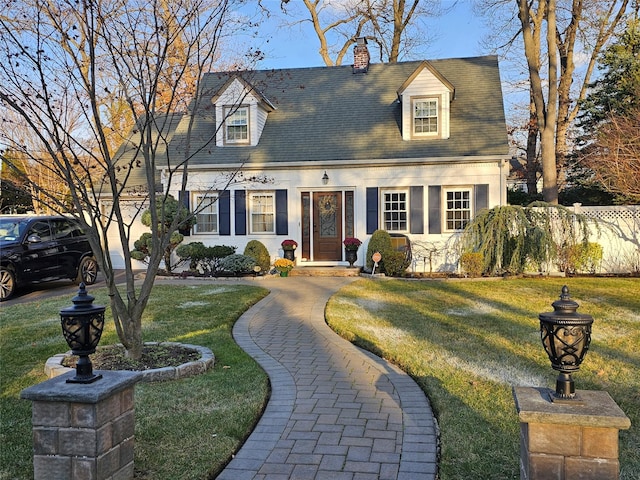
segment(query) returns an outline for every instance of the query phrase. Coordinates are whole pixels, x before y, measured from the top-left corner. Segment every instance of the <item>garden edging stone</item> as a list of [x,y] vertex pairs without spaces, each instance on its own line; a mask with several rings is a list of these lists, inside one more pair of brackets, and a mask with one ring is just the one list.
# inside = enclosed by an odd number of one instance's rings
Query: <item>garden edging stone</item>
[[[144,342],[146,346],[160,345],[175,346],[179,346],[197,351],[201,355],[198,360],[192,361],[176,366],[165,367],[140,371],[142,375],[139,381],[147,383],[180,379],[202,374],[214,366],[215,361],[215,357],[212,351],[205,347],[196,345],[173,342]],[[53,378],[67,372],[74,371],[74,368],[66,367],[62,364],[65,358],[73,354],[70,350],[69,352],[54,355],[47,360],[44,367],[44,371],[48,378]]]

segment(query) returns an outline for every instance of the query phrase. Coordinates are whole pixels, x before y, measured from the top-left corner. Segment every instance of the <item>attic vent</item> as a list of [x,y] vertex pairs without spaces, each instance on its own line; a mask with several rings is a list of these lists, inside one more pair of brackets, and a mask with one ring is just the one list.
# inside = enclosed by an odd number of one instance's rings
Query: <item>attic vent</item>
[[361,37],[356,40],[357,42],[354,48],[354,56],[353,73],[367,73],[370,59],[370,55],[367,46],[367,41],[365,37]]

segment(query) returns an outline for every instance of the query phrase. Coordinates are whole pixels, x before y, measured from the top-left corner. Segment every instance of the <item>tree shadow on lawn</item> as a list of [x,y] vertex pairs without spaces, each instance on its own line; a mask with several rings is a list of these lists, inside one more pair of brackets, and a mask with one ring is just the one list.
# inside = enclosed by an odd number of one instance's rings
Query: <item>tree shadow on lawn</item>
[[[510,386],[553,386],[557,373],[553,370],[541,344],[537,314],[532,314],[531,310],[542,312],[554,310],[550,304],[559,297],[560,290],[566,279],[535,284],[535,290],[529,288],[524,296],[501,299],[481,292],[470,283],[444,282],[427,282],[417,285],[413,282],[390,281],[373,288],[376,300],[381,299],[369,315],[406,333],[411,342],[419,342],[425,346],[425,355],[432,354],[427,349],[441,349],[440,358],[445,360],[441,369],[449,368],[449,375],[455,375],[455,369],[476,365],[480,372],[472,373],[469,390],[472,394],[467,397],[462,386],[455,391],[433,375],[415,370],[414,366],[403,364],[406,349],[398,353],[390,350],[388,342],[366,339],[352,331],[354,343],[399,365],[417,381],[429,397],[443,429],[443,469],[448,469],[447,463],[457,464],[454,475],[474,475],[467,471],[483,452],[498,450],[518,451],[518,423]],[[597,351],[588,356],[575,378],[578,389],[607,390],[636,424],[639,414],[637,385],[602,381],[600,369],[609,365],[612,372],[617,361],[620,368],[639,369],[638,360],[628,352],[598,344]],[[514,425],[504,426],[504,418],[493,418],[485,412],[491,408],[491,398],[472,398],[475,385],[481,385],[486,381],[493,384],[495,399],[500,398],[502,415],[510,418]],[[623,470],[638,465],[637,454],[630,453],[635,434],[621,432],[621,457]],[[479,442],[465,442],[465,438],[448,438],[450,420],[469,424],[468,434],[481,437]],[[452,459],[447,449],[458,450],[458,441],[466,447]],[[497,374],[494,378],[481,378],[485,370]],[[379,305],[393,296],[388,310]],[[623,459],[622,452],[629,452],[630,467]],[[507,468],[502,478],[513,478],[512,471]],[[517,371],[530,372],[523,379],[518,377]],[[480,311],[473,312],[473,303],[482,305]],[[365,302],[358,304],[360,308],[367,309]],[[516,375],[509,375],[509,369],[515,369]],[[505,444],[497,450],[496,442]],[[512,408],[512,415],[503,412]],[[479,411],[477,401],[484,405]],[[473,459],[466,464],[467,455]],[[456,365],[458,357],[464,360]]]

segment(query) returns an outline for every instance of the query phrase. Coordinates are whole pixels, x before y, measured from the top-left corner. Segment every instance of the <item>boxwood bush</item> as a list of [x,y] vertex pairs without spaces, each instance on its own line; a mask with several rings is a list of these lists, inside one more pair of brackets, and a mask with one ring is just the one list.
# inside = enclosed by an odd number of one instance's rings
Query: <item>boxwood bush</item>
[[251,257],[255,260],[255,264],[259,266],[263,274],[268,272],[270,268],[271,262],[271,258],[269,253],[267,249],[264,244],[257,240],[249,241],[244,250],[244,255]]
[[373,270],[374,263],[372,257],[374,253],[378,252],[382,255],[382,259],[378,265],[378,272],[382,272],[385,259],[386,253],[391,250],[391,239],[389,233],[383,230],[376,230],[372,235],[367,247],[366,260],[366,266],[369,271]]

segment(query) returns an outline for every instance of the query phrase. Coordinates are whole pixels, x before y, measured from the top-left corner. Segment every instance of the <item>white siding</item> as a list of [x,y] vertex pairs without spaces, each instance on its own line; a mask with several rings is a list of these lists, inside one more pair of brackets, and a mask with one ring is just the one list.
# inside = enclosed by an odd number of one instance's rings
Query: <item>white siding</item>
[[[457,187],[489,184],[489,207],[501,205],[501,189],[504,185],[502,161],[487,161],[487,162],[413,166],[354,166],[343,168],[330,166],[304,169],[286,168],[261,172],[248,170],[244,172],[246,178],[263,172],[272,180],[267,183],[240,183],[231,186],[231,235],[205,234],[193,234],[185,239],[185,243],[198,241],[210,245],[224,245],[235,246],[240,254],[250,240],[258,240],[266,246],[274,260],[284,255],[280,243],[287,238],[295,239],[300,245],[302,236],[301,213],[301,192],[342,191],[354,191],[355,235],[364,242],[359,251],[356,265],[363,266],[368,240],[366,221],[366,188],[375,186],[382,188],[424,186],[424,234],[409,234],[411,241],[420,243],[429,242],[443,247],[443,252],[436,260],[434,268],[451,270],[456,268],[457,258],[454,257],[452,248],[447,251],[444,247],[452,245],[453,235],[446,233],[434,235],[428,233],[428,203],[427,186],[438,185],[445,187]],[[288,193],[288,234],[284,236],[273,234],[251,234],[235,236],[235,199],[234,190],[244,190],[248,191],[272,191],[285,188]],[[204,186],[222,185],[221,172],[199,172],[190,176],[187,189],[191,191],[202,191]],[[180,179],[175,177],[171,193],[177,198]],[[325,170],[330,178],[327,186],[321,183]],[[298,264],[315,265],[311,258],[301,264],[302,259],[298,258]],[[413,267],[419,270],[423,267],[421,260]],[[402,175],[398,174],[401,168]]]

